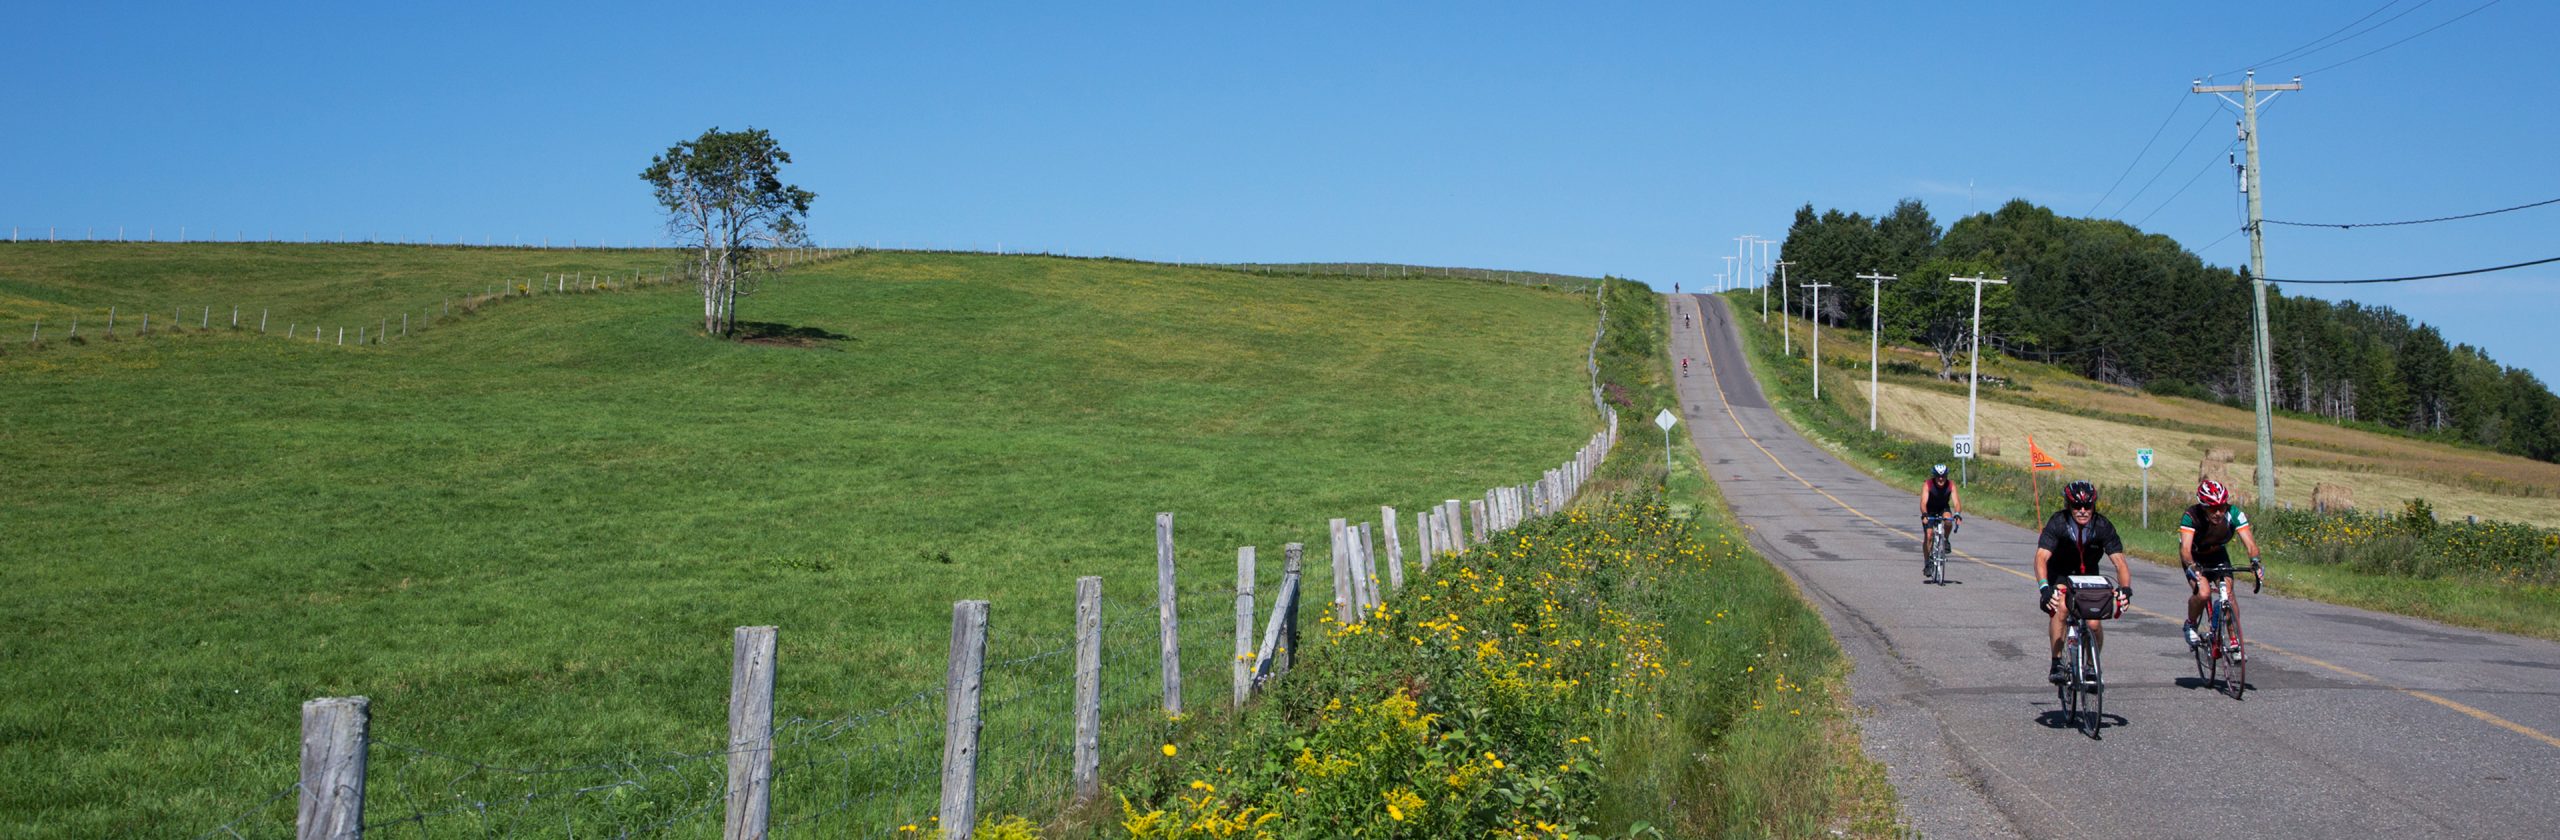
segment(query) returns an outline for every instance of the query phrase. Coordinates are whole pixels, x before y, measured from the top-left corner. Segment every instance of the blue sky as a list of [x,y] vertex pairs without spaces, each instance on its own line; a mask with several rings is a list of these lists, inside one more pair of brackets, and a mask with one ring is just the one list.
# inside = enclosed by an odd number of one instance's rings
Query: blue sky
[[[790,178],[819,194],[812,228],[825,241],[1044,250],[1182,261],[1374,260],[1630,276],[1663,287],[1708,283],[1741,233],[1778,237],[1799,204],[1880,212],[1903,196],[1926,200],[1942,223],[2013,197],[2140,223],[2229,266],[2246,260],[2236,190],[2224,159],[2235,115],[2186,87],[2337,33],[2343,43],[2262,67],[2273,80],[2312,71],[2261,115],[2269,219],[2365,223],[2471,212],[2560,197],[2558,4],[2530,0],[2052,3],[1464,4],[759,4],[740,12],[693,4],[24,4],[0,33],[0,108],[11,126],[0,161],[0,223],[29,238],[43,233],[316,239],[649,243],[660,224],[637,173],[653,154],[710,126],[768,128],[795,156]],[[2349,232],[2269,227],[2269,275],[2281,278],[2353,278],[2428,273],[2560,256],[2560,205],[2471,221]],[[2551,380],[2560,379],[2558,265],[2449,281],[2302,291],[2390,305]]]

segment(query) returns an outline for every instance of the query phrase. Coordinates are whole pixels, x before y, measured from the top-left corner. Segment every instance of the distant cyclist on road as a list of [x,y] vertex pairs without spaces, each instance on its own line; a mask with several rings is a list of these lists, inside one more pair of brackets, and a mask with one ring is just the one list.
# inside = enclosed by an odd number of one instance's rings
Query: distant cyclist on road
[[[2060,587],[2073,575],[2099,575],[2101,560],[2113,563],[2119,608],[2129,603],[2132,593],[2124,546],[2111,521],[2094,511],[2097,493],[2093,485],[2085,480],[2075,480],[2064,489],[2065,508],[2052,514],[2041,531],[2033,561],[2037,578],[2043,582],[2039,591],[2039,605],[2048,615],[2051,661],[2048,678],[2059,685],[2067,678],[2061,657],[2065,624]],[[2103,636],[2099,621],[2088,622],[2090,644],[2103,647]]]
[[[1924,570],[1928,561],[1929,547],[1926,529],[1934,527],[1929,520],[1950,516],[1957,521],[1962,520],[1962,505],[1959,491],[1950,478],[1948,465],[1941,463],[1933,466],[1931,475],[1925,483],[1921,499],[1924,533],[1921,546]],[[1955,522],[1949,522],[1950,533],[1954,530]]]
[[2228,489],[2219,482],[2207,478],[2200,481],[2197,492],[2198,503],[2187,508],[2180,521],[2180,559],[2191,590],[2184,630],[2190,647],[2201,643],[2197,625],[2208,598],[2209,585],[2231,575],[2227,545],[2235,536],[2243,543],[2252,567],[2258,566],[2260,550],[2254,539],[2250,521],[2242,511],[2228,504]]

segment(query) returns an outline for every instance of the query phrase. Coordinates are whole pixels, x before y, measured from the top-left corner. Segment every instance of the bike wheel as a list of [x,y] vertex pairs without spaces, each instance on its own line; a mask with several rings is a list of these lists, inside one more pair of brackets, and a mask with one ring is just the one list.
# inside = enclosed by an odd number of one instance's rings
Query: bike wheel
[[2078,645],[2075,639],[2066,639],[2064,654],[2066,662],[2075,664],[2066,666],[2065,679],[2057,687],[2057,696],[2066,725],[2076,726],[2080,704],[2080,698],[2076,681],[2076,663],[2078,659]]
[[2228,692],[2235,700],[2240,699],[2248,687],[2246,676],[2247,659],[2243,637],[2240,631],[2236,613],[2236,603],[2226,603],[2226,635],[2229,640],[2224,656],[2229,673],[2227,677]]
[[2094,646],[2086,650],[2089,695],[2085,703],[2084,718],[2084,732],[2093,739],[2100,738],[2098,731],[2102,724],[2104,697],[2102,677],[2099,667],[2099,652]]

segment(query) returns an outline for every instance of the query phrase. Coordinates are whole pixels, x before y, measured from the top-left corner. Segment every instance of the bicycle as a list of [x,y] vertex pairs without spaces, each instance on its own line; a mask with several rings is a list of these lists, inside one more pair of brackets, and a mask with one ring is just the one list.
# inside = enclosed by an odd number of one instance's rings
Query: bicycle
[[1951,552],[1951,523],[1962,520],[1960,513],[1937,516],[1924,516],[1924,582],[1945,586],[1944,563]]
[[2099,646],[2088,642],[2088,621],[2113,619],[2118,613],[2115,588],[2104,576],[2070,576],[2061,588],[2065,623],[2064,651],[2065,679],[2056,686],[2060,704],[2066,723],[2073,725],[2090,738],[2098,740],[2103,712],[2104,689],[2101,675]]
[[[2224,564],[2215,566],[2198,566],[2197,573],[2209,576],[2208,601],[2199,634],[2201,642],[2190,646],[2196,662],[2199,676],[2210,684],[2217,684],[2234,700],[2240,699],[2247,688],[2246,673],[2247,656],[2235,603],[2230,596],[2231,577],[2236,571],[2231,565]],[[2253,577],[2253,595],[2263,589],[2263,566],[2253,561],[2249,569]]]

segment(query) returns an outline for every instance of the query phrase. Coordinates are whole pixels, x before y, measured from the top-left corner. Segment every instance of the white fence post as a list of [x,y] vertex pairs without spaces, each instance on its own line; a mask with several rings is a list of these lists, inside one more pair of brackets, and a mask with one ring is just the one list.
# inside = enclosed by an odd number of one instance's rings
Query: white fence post
[[941,774],[940,824],[946,837],[956,840],[965,840],[974,832],[976,811],[974,782],[979,750],[978,739],[981,727],[980,704],[989,609],[987,600],[955,601],[953,612],[952,638],[946,687],[946,731]]
[[1235,609],[1235,655],[1233,665],[1233,705],[1240,709],[1249,695],[1254,665],[1255,644],[1254,633],[1255,599],[1255,547],[1243,546],[1238,549]]
[[1176,590],[1175,559],[1172,512],[1159,512],[1156,518],[1156,530],[1158,553],[1158,584],[1161,651],[1164,699],[1163,708],[1166,716],[1182,715],[1182,694]]
[[1384,529],[1389,575],[1389,586],[1396,591],[1400,591],[1403,585],[1403,549],[1400,539],[1397,511],[1392,506],[1381,506],[1381,521]]
[[1101,578],[1097,576],[1079,577],[1077,584],[1075,733],[1072,774],[1075,798],[1087,801],[1099,793],[1099,728],[1101,649]]
[[772,755],[772,700],[775,681],[777,628],[772,626],[737,627],[733,632],[733,683],[729,702],[728,781],[723,840],[761,840],[767,835]]
[[316,698],[302,705],[300,789],[296,826],[296,840],[350,840],[361,837],[366,775],[370,701],[364,697]]

